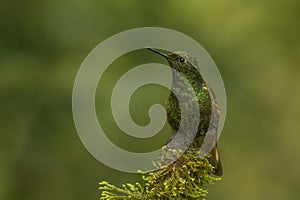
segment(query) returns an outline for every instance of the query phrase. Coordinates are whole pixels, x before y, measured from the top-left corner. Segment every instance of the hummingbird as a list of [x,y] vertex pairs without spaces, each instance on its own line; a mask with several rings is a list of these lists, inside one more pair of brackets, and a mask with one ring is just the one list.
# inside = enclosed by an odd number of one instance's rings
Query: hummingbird
[[[172,75],[173,79],[172,81],[171,90],[166,103],[167,120],[172,129],[175,133],[179,130],[181,119],[181,111],[179,102],[176,96],[173,91],[177,90],[180,93],[184,81],[188,81],[190,87],[193,88],[187,88],[193,90],[199,107],[200,115],[199,123],[196,135],[193,139],[191,146],[197,149],[200,149],[205,140],[204,139],[205,135],[210,131],[213,135],[212,135],[214,144],[212,149],[210,151],[211,156],[207,158],[214,169],[213,174],[220,177],[223,173],[222,165],[216,143],[218,123],[220,115],[220,109],[216,101],[216,99],[212,89],[209,88],[202,76],[198,70],[199,66],[197,59],[184,52],[165,53],[157,49],[147,47],[147,49],[163,57],[167,60],[169,64],[172,69]],[[181,95],[186,95],[181,92]]]

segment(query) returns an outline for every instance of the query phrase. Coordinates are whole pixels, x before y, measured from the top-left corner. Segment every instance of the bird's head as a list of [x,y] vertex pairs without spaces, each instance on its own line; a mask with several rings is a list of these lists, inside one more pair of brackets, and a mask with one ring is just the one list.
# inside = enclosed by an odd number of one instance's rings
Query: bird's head
[[171,67],[177,71],[186,75],[187,75],[198,70],[196,68],[199,66],[197,61],[196,58],[189,56],[187,53],[183,52],[165,53],[156,49],[147,47],[147,49],[152,51],[162,56],[167,59]]

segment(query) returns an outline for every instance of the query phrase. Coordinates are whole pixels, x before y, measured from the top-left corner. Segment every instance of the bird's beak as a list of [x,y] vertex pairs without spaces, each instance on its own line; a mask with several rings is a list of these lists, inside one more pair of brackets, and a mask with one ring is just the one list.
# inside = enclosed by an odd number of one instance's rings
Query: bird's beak
[[156,53],[166,58],[167,59],[168,59],[168,55],[158,50],[153,48],[147,47],[147,49]]

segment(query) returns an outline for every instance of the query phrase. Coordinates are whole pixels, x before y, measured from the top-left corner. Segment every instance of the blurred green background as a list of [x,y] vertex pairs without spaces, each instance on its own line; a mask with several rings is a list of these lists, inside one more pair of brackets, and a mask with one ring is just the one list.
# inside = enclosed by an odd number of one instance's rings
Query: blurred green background
[[[299,188],[300,180],[299,168],[300,162],[300,137],[298,123],[300,116],[299,69],[300,55],[300,2],[296,0],[242,1],[208,0],[168,1],[125,1],[117,0],[93,1],[23,0],[15,1],[1,0],[0,5],[0,187],[0,199],[7,200],[75,200],[99,198],[98,184],[99,180],[107,180],[118,185],[139,180],[139,175],[122,173],[104,166],[91,156],[82,144],[78,136],[73,122],[71,102],[73,83],[81,62],[98,43],[115,34],[128,29],[146,26],[154,26],[170,28],[187,34],[204,46],[216,63],[223,77],[227,92],[228,108],[226,123],[219,142],[225,173],[222,181],[210,186],[208,199],[253,200],[280,199],[298,200],[300,196]],[[134,145],[145,147],[141,151],[159,148],[167,138],[167,134],[161,134],[149,140],[134,140],[121,134],[114,124],[109,110],[102,107],[110,97],[113,84],[124,72],[138,64],[163,60],[147,52],[140,50],[124,56],[114,62],[99,86],[96,100],[99,119],[108,119],[101,122],[108,129],[113,130],[109,137],[116,143],[122,143],[125,149],[134,150]],[[146,86],[135,93],[130,106],[133,117],[138,124],[147,124],[148,120],[147,110],[152,103],[163,103],[168,93],[165,89],[153,86]]]

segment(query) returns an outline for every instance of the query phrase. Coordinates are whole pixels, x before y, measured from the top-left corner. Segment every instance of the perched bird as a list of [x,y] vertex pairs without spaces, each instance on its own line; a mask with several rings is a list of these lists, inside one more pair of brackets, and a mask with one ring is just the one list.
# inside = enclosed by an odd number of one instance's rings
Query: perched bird
[[[177,97],[172,91],[177,91],[184,99],[186,96],[183,91],[183,87],[186,87],[185,81],[188,81],[189,86],[188,90],[193,90],[199,107],[200,115],[197,133],[192,142],[191,147],[200,149],[205,140],[203,140],[206,134],[210,133],[211,140],[213,147],[210,152],[211,156],[208,158],[210,163],[214,168],[214,175],[221,176],[223,172],[220,158],[216,143],[217,137],[217,132],[220,110],[212,90],[207,85],[202,76],[197,69],[199,69],[199,65],[196,59],[185,53],[181,52],[176,52],[168,54],[153,48],[146,48],[166,58],[171,68],[174,69],[172,73],[173,77],[170,94],[166,103],[167,117],[168,122],[175,133],[178,131],[181,121],[181,108]],[[189,107],[188,98],[183,106]],[[175,69],[177,73],[174,73]]]

